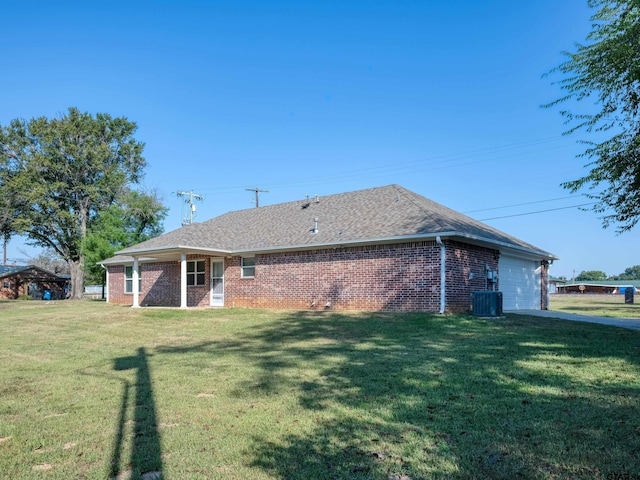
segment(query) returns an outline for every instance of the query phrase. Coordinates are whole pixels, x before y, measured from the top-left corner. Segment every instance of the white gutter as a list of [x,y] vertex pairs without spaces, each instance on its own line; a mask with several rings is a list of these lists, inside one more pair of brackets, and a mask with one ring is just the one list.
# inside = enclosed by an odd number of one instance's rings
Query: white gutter
[[446,306],[446,249],[445,245],[442,241],[440,236],[436,236],[436,243],[440,245],[440,308],[439,313],[444,314]]

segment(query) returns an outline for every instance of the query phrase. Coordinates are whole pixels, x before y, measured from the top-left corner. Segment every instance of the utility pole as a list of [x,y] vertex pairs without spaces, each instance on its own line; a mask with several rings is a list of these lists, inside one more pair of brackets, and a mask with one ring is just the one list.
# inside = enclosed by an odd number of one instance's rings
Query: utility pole
[[254,188],[248,188],[244,189],[247,191],[251,191],[255,193],[255,205],[257,209],[259,206],[259,193],[267,193],[270,191],[268,190],[261,190],[256,187]]
[[193,200],[203,201],[203,196],[198,194],[194,194],[192,190],[188,192],[179,191],[177,193],[178,198],[185,197],[189,197],[185,199],[185,203],[189,204],[189,218],[183,218],[182,223],[183,227],[184,226],[191,224],[196,211],[196,206]]

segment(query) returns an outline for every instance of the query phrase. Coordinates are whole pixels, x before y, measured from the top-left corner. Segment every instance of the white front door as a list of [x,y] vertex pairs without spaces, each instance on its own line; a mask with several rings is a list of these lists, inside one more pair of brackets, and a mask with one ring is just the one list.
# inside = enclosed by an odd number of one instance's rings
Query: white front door
[[224,259],[212,258],[211,261],[211,290],[210,294],[211,302],[211,306],[224,306]]

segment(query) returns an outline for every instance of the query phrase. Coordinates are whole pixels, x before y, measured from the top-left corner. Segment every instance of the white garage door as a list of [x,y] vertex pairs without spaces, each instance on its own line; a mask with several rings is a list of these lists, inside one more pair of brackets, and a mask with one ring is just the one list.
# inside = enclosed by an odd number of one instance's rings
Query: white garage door
[[503,310],[513,310],[540,309],[540,297],[541,293],[540,282],[540,262],[501,255],[499,261],[499,290],[503,292]]

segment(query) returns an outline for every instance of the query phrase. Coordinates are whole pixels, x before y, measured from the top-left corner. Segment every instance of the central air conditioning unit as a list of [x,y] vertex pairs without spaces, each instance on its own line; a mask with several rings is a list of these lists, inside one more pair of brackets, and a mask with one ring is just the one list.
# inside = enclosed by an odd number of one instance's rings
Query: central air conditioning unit
[[477,291],[472,293],[472,312],[474,316],[481,317],[498,317],[503,315],[502,304],[503,306],[503,296],[502,292],[494,291]]

